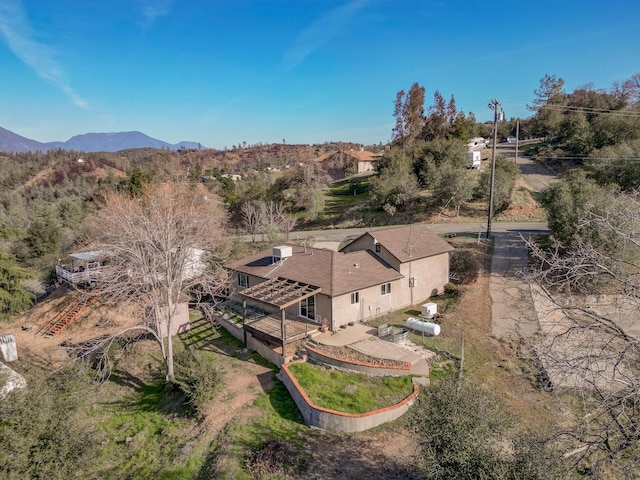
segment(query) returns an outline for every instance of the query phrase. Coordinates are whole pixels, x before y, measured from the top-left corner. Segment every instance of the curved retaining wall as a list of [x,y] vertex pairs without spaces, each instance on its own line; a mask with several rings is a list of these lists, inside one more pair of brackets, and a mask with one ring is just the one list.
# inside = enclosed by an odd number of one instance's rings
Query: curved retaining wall
[[[361,414],[352,414],[335,411],[316,406],[309,398],[288,369],[288,364],[282,364],[281,369],[281,379],[287,388],[299,409],[307,425],[325,429],[346,432],[357,432],[366,430],[396,419],[403,415],[414,402],[418,395],[418,385],[414,384],[414,392],[397,404],[392,406]],[[302,361],[296,361],[290,363],[302,363]]]
[[318,362],[330,365],[340,369],[365,373],[369,375],[380,376],[388,375],[391,376],[404,376],[410,373],[412,366],[409,362],[402,362],[402,365],[394,366],[384,366],[372,364],[349,360],[333,356],[307,345],[306,348],[309,358]]

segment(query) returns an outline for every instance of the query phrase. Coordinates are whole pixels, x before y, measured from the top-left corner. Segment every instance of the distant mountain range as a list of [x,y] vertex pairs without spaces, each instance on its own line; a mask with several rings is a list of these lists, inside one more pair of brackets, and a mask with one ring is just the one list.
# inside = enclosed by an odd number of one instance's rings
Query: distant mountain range
[[171,144],[148,136],[139,131],[108,133],[89,133],[75,136],[64,142],[50,142],[44,143],[26,138],[0,127],[0,151],[15,152],[40,151],[44,152],[54,149],[76,150],[86,152],[114,152],[122,150],[138,148],[168,148],[173,150],[186,149],[207,148],[196,142],[188,142],[184,141],[176,144]]

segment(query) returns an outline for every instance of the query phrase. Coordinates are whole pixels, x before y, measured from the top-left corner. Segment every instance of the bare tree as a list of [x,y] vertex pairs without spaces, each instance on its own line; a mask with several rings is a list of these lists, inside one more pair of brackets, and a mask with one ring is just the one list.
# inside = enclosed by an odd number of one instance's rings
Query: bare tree
[[281,218],[280,222],[282,231],[284,232],[287,240],[289,240],[290,233],[295,227],[297,223],[298,219],[289,212],[284,212],[284,214]]
[[249,201],[245,201],[241,206],[240,213],[244,230],[252,236],[252,242],[255,242],[256,236],[260,232],[263,222],[261,209],[253,202]]
[[174,381],[172,331],[181,295],[212,295],[222,288],[224,276],[219,261],[222,250],[225,215],[217,200],[209,198],[200,187],[184,184],[166,183],[148,187],[141,197],[133,199],[128,196],[114,193],[106,196],[95,222],[93,248],[104,253],[108,260],[96,289],[108,301],[121,304],[136,303],[147,311],[149,323],[135,327],[151,332],[160,345],[165,364],[167,381]]
[[265,233],[271,242],[277,241],[279,236],[284,233],[288,237],[290,232],[295,226],[297,219],[289,214],[287,207],[283,202],[270,200],[261,202],[258,205],[261,230],[263,234],[263,240]]
[[569,245],[556,242],[549,248],[542,248],[534,242],[529,242],[534,265],[529,274],[539,305],[543,305],[541,320],[542,339],[535,349],[550,387],[570,391],[579,398],[579,412],[573,425],[560,432],[560,438],[566,441],[566,456],[578,464],[585,466],[596,476],[613,471],[615,478],[632,478],[640,463],[637,453],[640,443],[640,332],[638,323],[640,314],[640,193],[621,194],[606,207],[597,209],[588,205],[578,219],[577,228],[578,234]]

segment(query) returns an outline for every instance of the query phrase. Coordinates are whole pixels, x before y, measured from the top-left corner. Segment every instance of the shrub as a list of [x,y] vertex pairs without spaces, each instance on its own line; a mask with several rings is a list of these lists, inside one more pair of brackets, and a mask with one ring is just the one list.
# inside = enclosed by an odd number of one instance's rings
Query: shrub
[[451,272],[455,272],[459,277],[464,279],[467,282],[472,283],[476,281],[478,277],[480,268],[480,263],[473,251],[456,249],[452,253],[450,260],[450,268]]
[[253,450],[245,463],[245,467],[250,474],[257,478],[270,478],[273,476],[286,474],[292,453],[291,448],[289,444],[280,439],[275,439]]
[[454,284],[450,282],[444,285],[444,294],[450,297],[455,298],[459,297],[461,293],[458,287]]
[[214,366],[212,361],[203,352],[191,350],[185,350],[175,355],[174,360],[174,365],[176,376],[175,386],[183,393],[187,402],[193,413],[199,413],[203,408],[205,403],[213,397],[221,382],[221,372]]

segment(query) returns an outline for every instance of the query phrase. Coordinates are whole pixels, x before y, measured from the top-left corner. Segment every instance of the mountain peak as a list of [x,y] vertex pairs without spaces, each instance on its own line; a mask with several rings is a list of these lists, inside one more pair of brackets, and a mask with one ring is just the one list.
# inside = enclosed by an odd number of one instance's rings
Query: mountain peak
[[35,151],[46,151],[57,148],[90,152],[97,152],[101,151],[112,152],[129,149],[140,148],[167,148],[175,150],[183,148],[204,148],[197,142],[181,142],[173,144],[150,137],[142,132],[138,131],[101,133],[88,133],[76,135],[65,142],[52,142],[44,143],[26,138],[0,127],[0,151],[18,152]]

